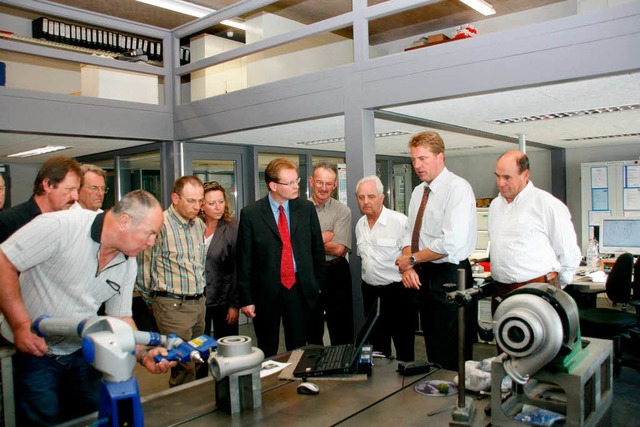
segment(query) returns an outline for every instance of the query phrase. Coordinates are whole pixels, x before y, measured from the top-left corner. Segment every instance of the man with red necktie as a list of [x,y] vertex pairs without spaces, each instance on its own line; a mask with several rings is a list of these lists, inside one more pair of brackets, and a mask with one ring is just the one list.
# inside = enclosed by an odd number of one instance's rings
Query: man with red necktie
[[324,277],[324,248],[319,221],[313,203],[299,198],[299,178],[296,166],[287,159],[279,158],[270,162],[265,169],[265,179],[269,192],[267,196],[241,210],[237,243],[238,279],[241,310],[247,317],[252,318],[259,348],[269,357],[278,352],[280,325],[282,321],[284,328],[286,350],[290,350],[306,345],[309,314],[319,299],[319,287]]

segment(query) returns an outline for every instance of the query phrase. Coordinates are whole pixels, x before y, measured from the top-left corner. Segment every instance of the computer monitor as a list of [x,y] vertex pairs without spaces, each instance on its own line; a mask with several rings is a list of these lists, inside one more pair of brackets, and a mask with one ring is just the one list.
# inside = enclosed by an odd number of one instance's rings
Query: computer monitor
[[640,256],[640,218],[635,218],[627,217],[625,218],[603,218],[600,230],[600,238],[599,247],[600,253],[609,253],[618,254],[628,252],[636,256]]

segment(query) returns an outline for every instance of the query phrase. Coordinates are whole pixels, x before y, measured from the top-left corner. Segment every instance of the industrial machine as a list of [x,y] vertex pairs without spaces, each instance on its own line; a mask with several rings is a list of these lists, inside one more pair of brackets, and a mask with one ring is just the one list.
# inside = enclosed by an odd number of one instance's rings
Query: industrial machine
[[[551,285],[543,283],[527,284],[509,293],[499,305],[493,317],[493,328],[497,345],[505,352],[492,363],[491,424],[499,426],[519,426],[527,424],[518,416],[526,405],[562,415],[565,426],[595,426],[607,415],[612,402],[612,346],[610,341],[591,338],[582,338],[580,334],[578,310],[575,301],[565,292]],[[514,380],[512,390],[504,396],[500,392],[501,383],[506,374]]]
[[[152,346],[162,346],[170,350],[166,360],[179,360],[183,362],[191,360],[205,361],[216,344],[214,339],[204,335],[186,343],[174,334],[166,336],[153,332],[134,331],[129,324],[117,318],[105,316],[97,316],[80,321],[68,319],[55,319],[44,315],[35,320],[32,325],[32,330],[41,337],[54,336],[81,337],[83,354],[87,362],[104,374],[100,391],[99,424],[114,426],[144,427],[144,420],[137,381],[132,372],[136,363],[135,350],[136,344]],[[162,357],[155,360],[160,361]]]

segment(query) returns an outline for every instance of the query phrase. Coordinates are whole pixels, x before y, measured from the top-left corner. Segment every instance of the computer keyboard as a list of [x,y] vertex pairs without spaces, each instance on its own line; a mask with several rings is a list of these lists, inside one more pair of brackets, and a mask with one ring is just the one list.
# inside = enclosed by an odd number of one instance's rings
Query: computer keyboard
[[341,345],[328,347],[323,350],[323,354],[320,360],[319,369],[328,369],[333,368],[348,367],[349,365],[351,353],[353,346],[349,344],[344,344],[346,345]]

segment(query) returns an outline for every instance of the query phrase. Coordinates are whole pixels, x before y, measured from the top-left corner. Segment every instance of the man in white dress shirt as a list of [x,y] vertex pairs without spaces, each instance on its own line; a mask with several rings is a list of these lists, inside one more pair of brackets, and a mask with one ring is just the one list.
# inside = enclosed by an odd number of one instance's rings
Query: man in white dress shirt
[[560,286],[570,283],[581,258],[581,253],[577,243],[577,238],[568,208],[559,200],[550,194],[535,187],[530,180],[529,160],[522,151],[513,150],[505,153],[498,158],[495,173],[499,196],[492,201],[489,210],[489,225],[491,273],[496,283],[492,305],[494,312],[500,300],[509,292],[528,283],[545,282]]
[[[468,182],[449,171],[445,165],[444,142],[438,133],[431,131],[415,134],[409,142],[413,167],[422,182],[413,191],[409,207],[409,228],[405,231],[403,255],[395,261],[403,275],[403,283],[405,287],[419,290],[419,308],[428,359],[446,369],[456,370],[458,355],[457,339],[458,335],[457,306],[447,300],[446,293],[454,290],[443,285],[458,283],[458,268],[465,271],[465,283],[467,288],[473,286],[473,279],[468,258],[475,248],[477,231],[476,200],[472,189]],[[472,304],[466,309],[465,360],[471,359],[473,343],[477,340],[477,305]]]
[[396,349],[396,359],[403,361],[414,361],[415,327],[414,329],[415,310],[411,294],[417,291],[404,288],[402,281],[402,276],[395,265],[395,260],[400,256],[403,247],[402,240],[408,221],[404,214],[386,208],[383,204],[384,199],[383,184],[376,175],[361,178],[356,187],[356,194],[359,207],[363,215],[356,224],[357,251],[362,260],[361,276],[363,281],[361,287],[365,312],[366,316],[380,298],[380,316],[372,334],[373,351],[378,351],[387,356],[391,355],[391,338]]

